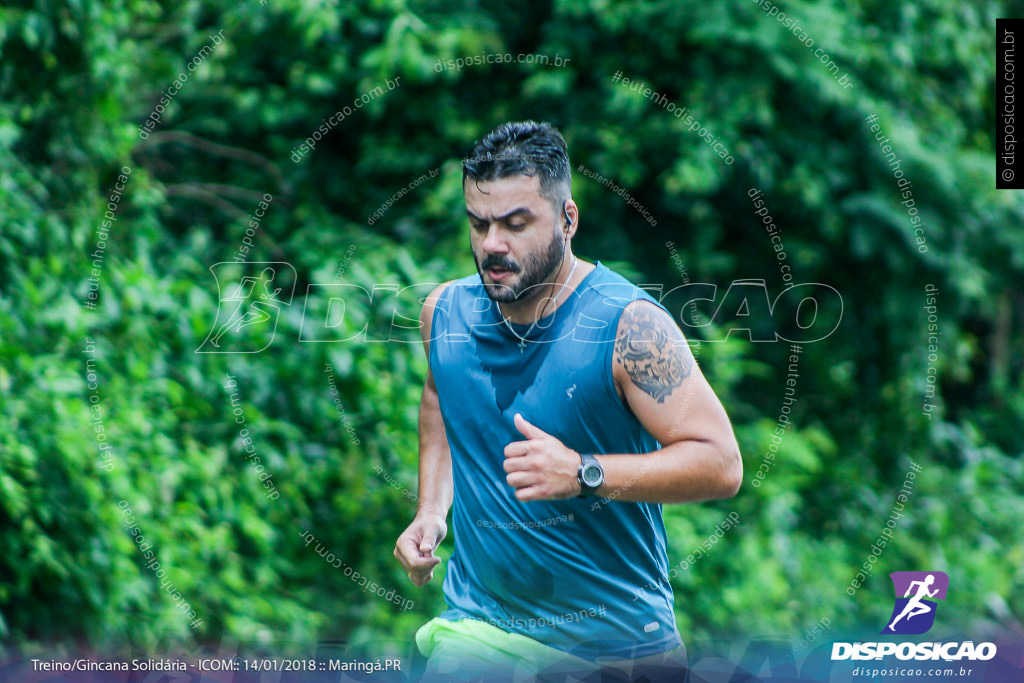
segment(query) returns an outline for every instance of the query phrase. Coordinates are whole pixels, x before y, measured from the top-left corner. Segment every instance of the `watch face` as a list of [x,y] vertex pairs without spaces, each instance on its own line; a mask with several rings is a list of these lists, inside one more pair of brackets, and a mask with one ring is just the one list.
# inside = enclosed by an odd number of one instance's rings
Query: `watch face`
[[582,477],[585,484],[590,487],[595,487],[599,485],[603,482],[603,472],[599,466],[589,465],[583,468]]

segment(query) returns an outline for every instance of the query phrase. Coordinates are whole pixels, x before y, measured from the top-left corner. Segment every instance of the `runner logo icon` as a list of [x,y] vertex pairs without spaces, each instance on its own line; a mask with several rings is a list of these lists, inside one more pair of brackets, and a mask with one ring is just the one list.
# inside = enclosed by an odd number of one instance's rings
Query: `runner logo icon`
[[898,571],[890,574],[895,593],[895,606],[887,625],[881,634],[903,634],[908,635],[925,633],[933,626],[937,604],[936,600],[945,600],[949,581],[947,573],[938,571]]

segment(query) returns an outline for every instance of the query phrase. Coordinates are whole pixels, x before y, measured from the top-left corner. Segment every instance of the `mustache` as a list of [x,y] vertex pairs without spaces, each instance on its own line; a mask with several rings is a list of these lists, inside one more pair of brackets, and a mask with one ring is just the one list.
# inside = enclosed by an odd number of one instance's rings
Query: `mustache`
[[483,261],[480,266],[481,270],[487,270],[495,267],[503,269],[513,273],[520,273],[521,267],[516,263],[508,258],[496,255],[488,255]]

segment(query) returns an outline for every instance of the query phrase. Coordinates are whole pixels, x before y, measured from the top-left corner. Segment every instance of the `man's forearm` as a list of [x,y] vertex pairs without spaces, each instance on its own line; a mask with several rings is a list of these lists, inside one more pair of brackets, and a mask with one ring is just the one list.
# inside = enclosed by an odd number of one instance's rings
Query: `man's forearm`
[[595,497],[634,502],[679,503],[732,497],[737,491],[742,475],[742,463],[734,444],[720,444],[709,441],[685,440],[670,444],[659,450],[645,454],[596,454],[605,472],[605,483],[595,491]]
[[429,514],[438,514],[445,519],[453,500],[453,485],[451,455],[440,410],[437,392],[426,386],[421,399],[419,419],[419,493],[417,511],[417,516]]
[[417,509],[417,516],[429,514],[437,514],[446,519],[453,500],[453,490],[451,468],[451,458],[449,448],[429,448],[425,449],[421,446],[420,453],[419,476],[419,493]]

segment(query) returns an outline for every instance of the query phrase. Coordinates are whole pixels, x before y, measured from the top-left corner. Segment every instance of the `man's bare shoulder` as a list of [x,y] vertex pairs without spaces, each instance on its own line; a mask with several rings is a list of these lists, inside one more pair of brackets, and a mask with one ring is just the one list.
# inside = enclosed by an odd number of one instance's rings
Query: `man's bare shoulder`
[[435,287],[426,298],[420,312],[421,332],[422,337],[425,344],[429,343],[434,311],[438,301],[443,294],[446,288],[458,280],[450,280]]
[[693,368],[694,360],[683,334],[670,315],[660,307],[646,300],[635,300],[624,309],[619,321],[616,337],[613,362],[620,382],[626,379],[661,404],[690,374]]

